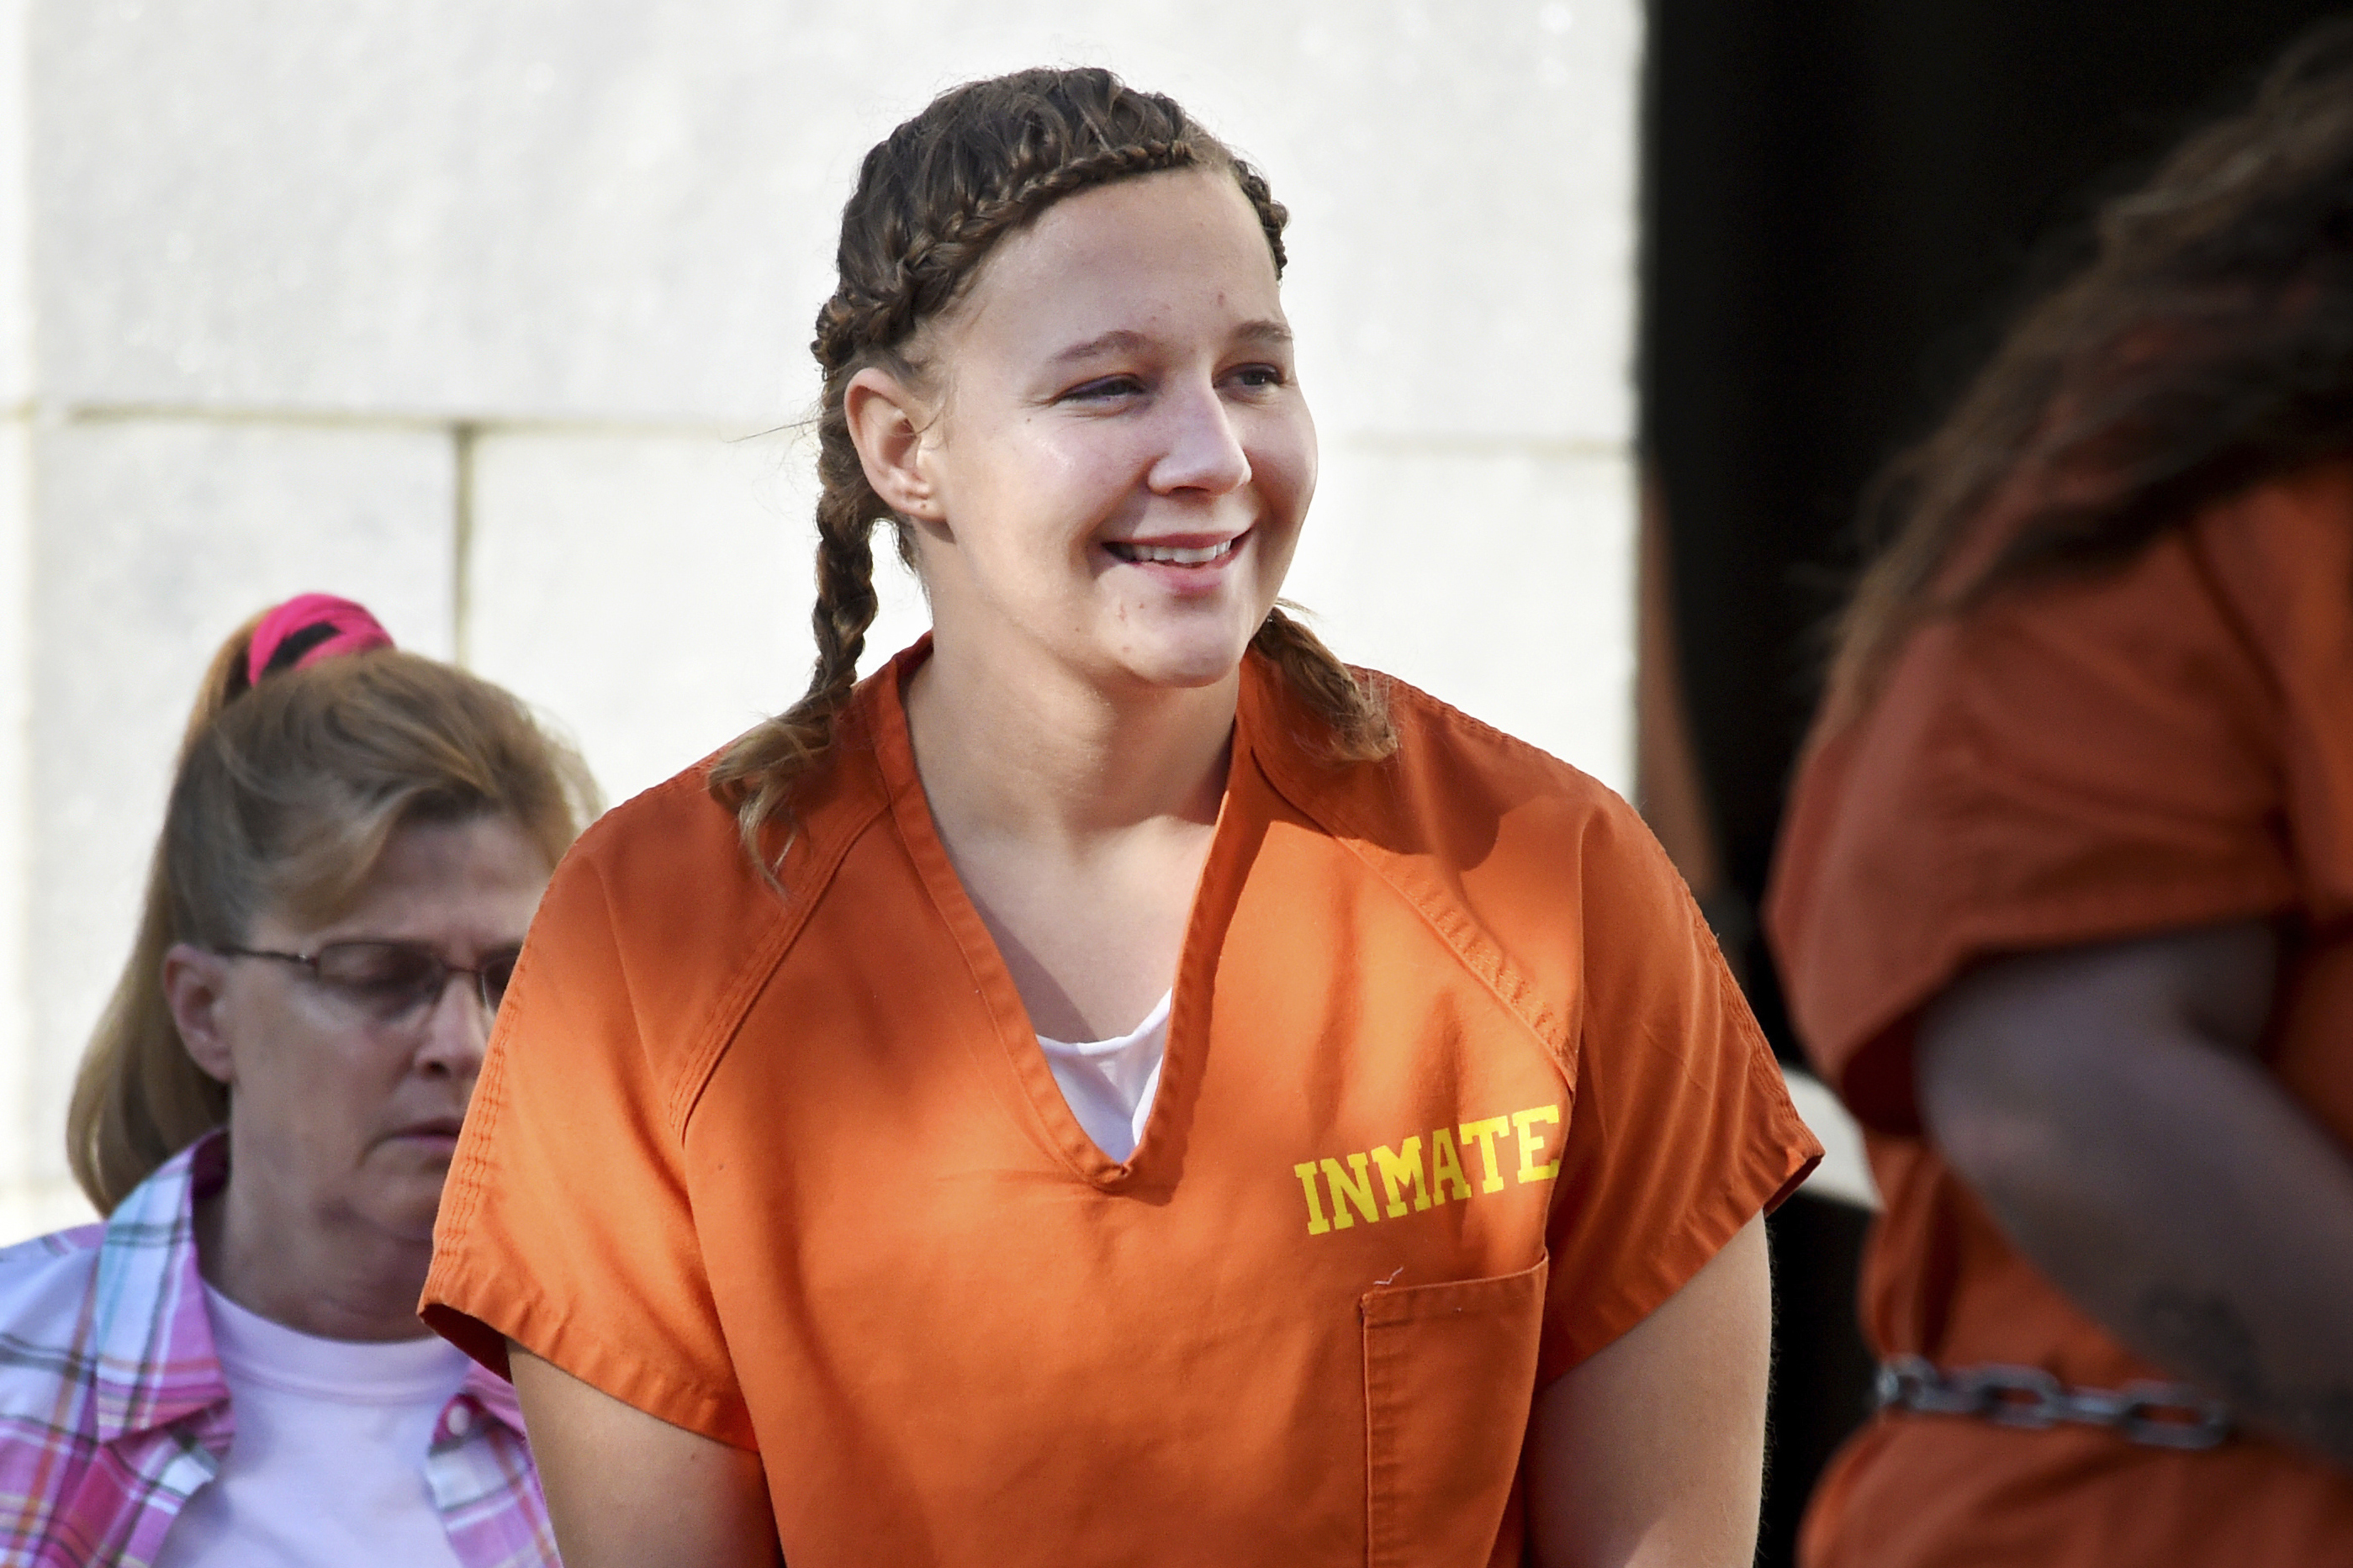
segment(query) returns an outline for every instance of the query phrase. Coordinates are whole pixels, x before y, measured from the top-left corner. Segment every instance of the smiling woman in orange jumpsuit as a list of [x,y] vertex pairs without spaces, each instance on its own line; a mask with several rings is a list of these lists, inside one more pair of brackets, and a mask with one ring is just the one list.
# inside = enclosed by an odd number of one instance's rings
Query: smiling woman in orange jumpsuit
[[[1768,1322],[1760,1215],[1817,1154],[1674,872],[1624,803],[1573,770],[1411,689],[1343,666],[1275,603],[1314,490],[1317,454],[1279,289],[1285,216],[1261,179],[1168,100],[1083,70],[1028,72],[951,90],[871,153],[843,218],[839,288],[818,321],[823,394],[816,680],[799,706],[604,822],[560,872],[533,931],[459,1157],[426,1301],[432,1322],[517,1379],[567,1563],[733,1564],[1230,1563],[1746,1563],[1753,1549]],[[886,520],[928,589],[934,631],[861,684],[852,675],[874,607],[869,537]]]

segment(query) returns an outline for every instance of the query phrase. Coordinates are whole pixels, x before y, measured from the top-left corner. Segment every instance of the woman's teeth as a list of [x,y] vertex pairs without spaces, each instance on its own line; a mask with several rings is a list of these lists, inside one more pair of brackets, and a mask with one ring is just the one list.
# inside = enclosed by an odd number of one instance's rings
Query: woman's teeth
[[1214,545],[1197,547],[1181,547],[1113,542],[1106,546],[1116,557],[1132,562],[1144,562],[1194,565],[1203,564],[1222,557],[1233,549],[1237,540],[1229,539]]

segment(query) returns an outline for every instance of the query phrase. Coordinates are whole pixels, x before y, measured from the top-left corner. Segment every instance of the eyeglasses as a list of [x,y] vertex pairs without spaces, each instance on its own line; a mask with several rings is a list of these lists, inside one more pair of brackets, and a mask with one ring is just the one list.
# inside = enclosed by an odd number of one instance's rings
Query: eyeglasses
[[496,952],[473,969],[448,963],[429,944],[391,940],[356,940],[327,943],[310,954],[227,946],[217,950],[226,955],[274,960],[308,968],[320,984],[350,1001],[376,1023],[396,1024],[438,1001],[452,975],[469,975],[486,1013],[495,1016],[512,979],[520,950]]

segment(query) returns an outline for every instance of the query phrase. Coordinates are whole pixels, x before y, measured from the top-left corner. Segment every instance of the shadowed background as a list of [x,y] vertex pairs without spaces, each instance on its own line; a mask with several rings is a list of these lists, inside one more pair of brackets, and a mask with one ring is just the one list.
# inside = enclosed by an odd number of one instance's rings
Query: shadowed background
[[[1788,771],[1815,696],[1820,628],[1861,555],[1852,519],[1868,477],[1905,444],[1923,436],[1988,353],[2012,310],[2085,254],[2093,206],[2135,184],[2189,128],[2242,101],[2266,65],[2308,26],[2344,8],[2306,0],[2145,0],[2129,6],[1989,5],[1978,0],[1657,0],[1650,6],[1644,121],[1641,445],[1647,469],[1641,803],[1694,884],[1785,1061],[1797,1056],[1753,914],[1763,887]],[[1822,1461],[1867,1409],[1869,1360],[1853,1324],[1853,1275],[1866,1213],[1823,1198],[1820,1182],[1772,1220],[1780,1310],[1773,1454],[1761,1563],[1789,1563],[1799,1512]]]

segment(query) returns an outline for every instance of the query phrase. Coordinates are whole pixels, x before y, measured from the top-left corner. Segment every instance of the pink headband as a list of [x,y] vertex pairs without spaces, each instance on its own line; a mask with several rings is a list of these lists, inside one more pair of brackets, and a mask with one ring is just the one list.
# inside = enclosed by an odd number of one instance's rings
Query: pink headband
[[247,663],[248,685],[258,685],[267,674],[303,668],[329,658],[396,646],[389,635],[370,612],[355,602],[315,592],[296,596],[270,609],[258,624],[250,640]]

